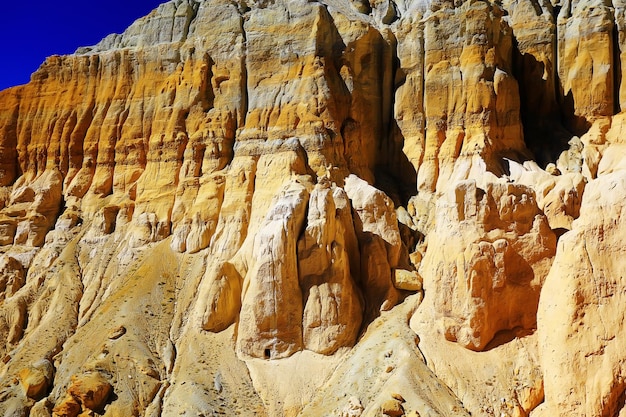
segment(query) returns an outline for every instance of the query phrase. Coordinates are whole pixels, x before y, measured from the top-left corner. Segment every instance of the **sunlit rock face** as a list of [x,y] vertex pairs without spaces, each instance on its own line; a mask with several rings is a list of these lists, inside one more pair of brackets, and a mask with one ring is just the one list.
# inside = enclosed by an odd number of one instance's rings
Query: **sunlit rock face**
[[174,0],[163,4],[130,27],[72,55],[48,57],[27,84],[0,92],[0,351],[0,414],[11,416],[141,415],[388,416],[616,416],[624,414],[624,355],[620,346],[624,330],[622,227],[626,142],[625,90],[622,81],[625,41],[624,4],[589,0],[568,2],[359,0],[271,1]]

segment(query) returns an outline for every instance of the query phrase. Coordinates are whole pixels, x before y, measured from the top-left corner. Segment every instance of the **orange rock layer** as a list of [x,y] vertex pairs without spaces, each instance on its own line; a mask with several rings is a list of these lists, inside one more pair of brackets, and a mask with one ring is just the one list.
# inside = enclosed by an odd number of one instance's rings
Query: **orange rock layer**
[[626,175],[623,66],[624,5],[585,0],[561,3],[518,1],[406,1],[376,0],[272,1],[172,0],[120,33],[71,55],[48,57],[27,85],[0,91],[0,341],[0,411],[6,415],[65,416],[192,415],[343,416],[396,415],[615,416],[624,414],[624,354],[619,348],[624,332],[620,220]]

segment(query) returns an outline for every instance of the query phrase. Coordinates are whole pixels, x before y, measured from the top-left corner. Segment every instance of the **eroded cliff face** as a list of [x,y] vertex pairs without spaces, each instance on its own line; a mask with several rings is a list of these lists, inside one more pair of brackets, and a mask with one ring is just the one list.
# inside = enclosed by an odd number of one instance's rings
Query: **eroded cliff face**
[[624,414],[624,318],[621,213],[626,180],[623,70],[624,4],[586,0],[561,3],[522,1],[269,1],[176,0],[165,3],[130,27],[72,55],[49,57],[27,84],[0,92],[0,341],[0,411],[7,416],[143,415],[411,416],[615,416]]

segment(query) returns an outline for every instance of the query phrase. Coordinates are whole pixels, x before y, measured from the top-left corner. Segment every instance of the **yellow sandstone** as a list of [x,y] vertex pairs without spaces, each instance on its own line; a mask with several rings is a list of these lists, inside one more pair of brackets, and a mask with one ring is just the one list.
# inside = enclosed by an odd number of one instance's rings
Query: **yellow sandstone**
[[626,183],[625,43],[625,5],[621,1],[437,0],[227,0],[171,0],[127,28],[73,54],[48,57],[27,84],[0,91],[0,416],[167,416],[180,415],[311,416],[624,416],[624,348],[625,281],[623,212]]

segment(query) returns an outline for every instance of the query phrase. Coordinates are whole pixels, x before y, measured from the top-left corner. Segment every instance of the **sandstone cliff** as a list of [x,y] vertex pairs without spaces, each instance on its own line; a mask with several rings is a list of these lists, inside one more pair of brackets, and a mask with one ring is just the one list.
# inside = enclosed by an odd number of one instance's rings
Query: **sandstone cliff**
[[28,84],[0,92],[0,337],[0,411],[4,416],[171,416],[175,415],[314,416],[623,416],[626,395],[624,294],[626,290],[622,215],[626,190],[626,90],[622,83],[626,42],[625,4],[591,0],[553,1],[291,0],[172,0],[126,29],[72,55],[48,57]]

